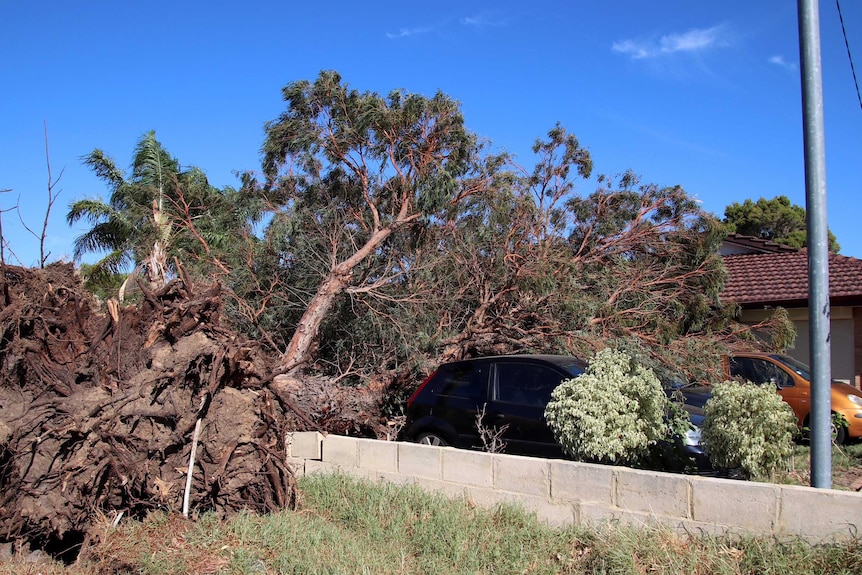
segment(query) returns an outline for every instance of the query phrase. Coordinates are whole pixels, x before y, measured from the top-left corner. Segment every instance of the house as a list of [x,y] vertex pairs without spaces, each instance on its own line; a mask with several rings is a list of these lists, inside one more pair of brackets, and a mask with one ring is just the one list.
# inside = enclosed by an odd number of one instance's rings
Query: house
[[[787,353],[810,365],[809,338],[808,282],[808,253],[806,248],[799,249],[749,236],[730,234],[719,249],[729,276],[721,296],[723,300],[736,302],[742,309],[741,321],[750,325],[766,319],[776,307],[785,307],[798,332],[795,347]],[[831,351],[832,377],[859,387],[862,376],[862,260],[836,254],[829,254],[829,290],[831,329]]]

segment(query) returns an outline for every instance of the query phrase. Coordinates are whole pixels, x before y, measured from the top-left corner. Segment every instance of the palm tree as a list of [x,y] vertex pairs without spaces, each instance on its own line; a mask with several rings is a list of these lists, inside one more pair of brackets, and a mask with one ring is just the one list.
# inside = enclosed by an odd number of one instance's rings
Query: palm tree
[[136,147],[130,177],[126,178],[113,160],[98,148],[82,159],[110,189],[112,195],[107,203],[100,199],[88,198],[72,203],[66,218],[70,226],[81,220],[87,221],[94,226],[74,241],[74,257],[79,260],[85,253],[100,252],[106,253],[91,269],[92,276],[106,276],[128,271],[130,266],[144,272],[151,286],[163,285],[168,277],[167,257],[171,238],[172,224],[167,209],[169,191],[177,188],[181,176],[180,165],[155,138],[155,132],[151,131],[143,135]]
[[79,261],[86,253],[100,253],[104,256],[88,269],[88,285],[95,287],[116,285],[116,275],[125,272],[142,272],[152,288],[164,284],[173,271],[170,263],[174,258],[196,267],[201,274],[211,274],[214,264],[221,272],[229,273],[233,264],[245,265],[246,259],[237,255],[243,236],[254,241],[252,230],[263,214],[265,204],[262,194],[252,186],[245,185],[238,191],[230,187],[219,189],[210,185],[203,170],[192,166],[183,168],[155,138],[155,132],[151,131],[143,135],[136,146],[130,172],[127,177],[102,150],[96,149],[82,159],[111,190],[110,199],[106,202],[99,198],[88,198],[72,203],[66,218],[70,225],[82,220],[89,222],[93,228],[75,239],[73,256]]

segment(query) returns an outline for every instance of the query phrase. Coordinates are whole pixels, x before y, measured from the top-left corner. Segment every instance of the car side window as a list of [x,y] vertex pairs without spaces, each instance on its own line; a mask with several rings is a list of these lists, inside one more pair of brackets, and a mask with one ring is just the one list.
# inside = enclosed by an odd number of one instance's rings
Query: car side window
[[464,398],[485,400],[487,389],[487,366],[470,362],[458,364],[449,367],[435,379],[434,391],[439,395]]
[[732,358],[730,362],[731,375],[754,383],[760,385],[764,383],[771,383],[780,388],[792,387],[794,382],[791,376],[774,363],[762,359],[750,358]]
[[506,363],[498,363],[495,367],[495,399],[501,402],[540,407],[545,407],[550,400],[552,391],[560,384],[563,378],[559,373],[545,366],[532,364]]
[[771,383],[780,388],[788,387],[793,385],[793,380],[791,376],[774,363],[765,360],[755,359],[752,362],[756,371],[760,377],[761,382],[766,382]]
[[750,381],[754,382],[756,376],[754,375],[750,358],[729,358],[729,366],[731,378],[740,379],[744,381]]

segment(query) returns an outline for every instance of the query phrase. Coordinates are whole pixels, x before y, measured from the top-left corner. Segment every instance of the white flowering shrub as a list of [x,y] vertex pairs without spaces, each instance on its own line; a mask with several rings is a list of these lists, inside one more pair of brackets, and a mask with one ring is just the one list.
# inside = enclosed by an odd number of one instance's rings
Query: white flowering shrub
[[[565,381],[553,391],[552,398],[545,411],[546,420],[556,439],[568,455],[576,459],[613,463],[635,463],[647,455],[651,446],[660,440],[667,439],[679,425],[678,412],[673,410],[660,382],[652,371],[637,364],[626,353],[606,348],[597,353],[584,374]],[[673,414],[671,426],[664,417],[669,411]]]
[[795,414],[776,392],[775,386],[767,384],[759,385],[727,381],[713,387],[712,397],[706,402],[704,409],[705,418],[702,428],[702,444],[713,465],[719,468],[740,469],[748,477],[767,477],[787,462],[792,454],[794,437],[798,431]]

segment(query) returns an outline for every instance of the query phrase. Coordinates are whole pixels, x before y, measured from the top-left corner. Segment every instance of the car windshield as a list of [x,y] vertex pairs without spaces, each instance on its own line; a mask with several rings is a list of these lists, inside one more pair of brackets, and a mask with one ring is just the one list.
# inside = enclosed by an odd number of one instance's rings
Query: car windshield
[[567,364],[559,364],[562,368],[574,377],[577,377],[585,372],[583,365],[576,363],[571,363]]
[[770,356],[788,367],[803,378],[810,381],[809,371],[809,367],[805,364],[789,356],[779,355],[775,354]]

